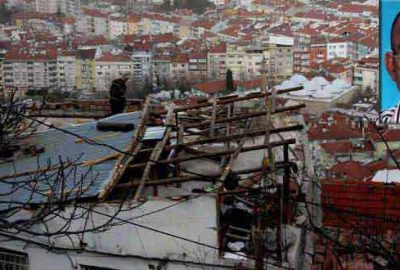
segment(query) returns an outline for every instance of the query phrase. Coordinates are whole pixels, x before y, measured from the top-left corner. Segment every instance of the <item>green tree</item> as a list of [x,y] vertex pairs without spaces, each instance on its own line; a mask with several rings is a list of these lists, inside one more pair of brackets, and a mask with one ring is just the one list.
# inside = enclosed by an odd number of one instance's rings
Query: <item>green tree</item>
[[195,13],[201,14],[202,13],[209,7],[215,7],[215,5],[208,0],[175,0],[172,6],[170,2],[171,1],[164,1],[164,4],[161,6],[164,11],[170,11],[176,9],[190,9]]
[[5,3],[1,3],[0,6],[0,23],[2,24],[6,23],[11,22],[11,13],[7,8]]
[[231,70],[229,69],[228,68],[226,75],[226,88],[229,93],[233,92],[235,90],[234,87],[233,74]]

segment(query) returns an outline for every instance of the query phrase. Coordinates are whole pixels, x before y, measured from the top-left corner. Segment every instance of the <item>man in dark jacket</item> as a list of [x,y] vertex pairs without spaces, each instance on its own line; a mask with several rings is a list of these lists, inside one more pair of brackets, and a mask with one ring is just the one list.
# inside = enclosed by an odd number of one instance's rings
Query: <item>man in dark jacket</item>
[[109,97],[110,95],[110,101],[111,113],[112,115],[121,113],[124,111],[126,103],[125,93],[127,88],[126,83],[129,78],[129,74],[124,74],[122,77],[114,80],[113,81],[111,85],[110,90]]

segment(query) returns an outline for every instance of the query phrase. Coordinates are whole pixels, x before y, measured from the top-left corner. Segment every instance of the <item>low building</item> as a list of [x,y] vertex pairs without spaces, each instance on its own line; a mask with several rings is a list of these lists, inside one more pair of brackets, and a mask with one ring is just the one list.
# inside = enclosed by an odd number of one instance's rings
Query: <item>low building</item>
[[331,108],[335,108],[337,104],[347,104],[351,101],[354,94],[355,87],[343,80],[337,79],[330,83],[324,77],[314,77],[311,81],[306,80],[300,83],[296,79],[296,74],[289,80],[285,81],[276,87],[277,90],[295,87],[300,85],[303,86],[303,90],[292,92],[282,95],[284,97],[295,102],[304,103],[310,113],[319,115]]

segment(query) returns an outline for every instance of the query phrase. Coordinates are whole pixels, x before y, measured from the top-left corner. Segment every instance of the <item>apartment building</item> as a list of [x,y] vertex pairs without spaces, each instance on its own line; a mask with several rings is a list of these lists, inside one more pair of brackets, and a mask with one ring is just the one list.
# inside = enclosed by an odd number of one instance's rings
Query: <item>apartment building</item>
[[207,76],[207,53],[197,52],[195,53],[191,53],[189,56],[189,67],[188,65],[189,70],[190,80],[195,82],[198,81],[202,81],[206,80]]
[[175,84],[178,85],[181,83],[187,83],[189,80],[189,55],[187,54],[179,54],[177,55],[171,59],[171,75],[170,77]]
[[146,80],[151,81],[152,77],[151,78],[152,68],[152,54],[151,50],[148,50],[139,48],[135,48],[135,49],[131,57],[132,61],[132,78],[134,83],[139,84],[143,84]]
[[76,62],[76,85],[78,90],[82,90],[85,93],[94,93],[96,84],[95,81],[96,76],[95,73],[96,67],[95,63],[96,49],[81,49],[77,51]]
[[264,52],[264,50],[262,46],[258,46],[254,45],[255,46],[251,46],[246,49],[246,59],[245,57],[246,63],[246,80],[250,79],[250,80],[260,76],[261,74],[261,66],[264,56],[263,50]]
[[318,64],[326,61],[327,59],[327,47],[326,40],[323,38],[315,38],[311,40],[310,47],[310,66],[314,64]]
[[99,57],[96,61],[96,92],[108,92],[110,86],[113,80],[119,78],[123,75],[127,73],[132,74],[133,68],[133,64],[131,60],[131,57],[125,54],[118,54],[106,53]]
[[81,14],[81,11],[82,5],[86,3],[88,1],[86,0],[59,0],[59,8],[61,12],[67,16],[70,16],[76,18]]
[[234,80],[238,80],[243,79],[246,75],[246,50],[247,44],[238,42],[234,43],[231,43],[227,44],[227,53],[226,51],[227,59],[227,69],[230,69],[232,72]]
[[293,74],[293,46],[291,45],[277,44],[269,43],[264,50],[264,55],[266,62],[267,68],[273,82],[278,83],[290,78]]
[[37,12],[44,13],[54,14],[58,12],[59,10],[58,0],[35,0],[35,9]]
[[119,14],[114,14],[109,17],[109,25],[108,23],[109,28],[108,33],[109,31],[109,39],[111,40],[115,40],[124,36],[128,34],[128,21],[126,17],[126,16]]
[[58,81],[57,80],[57,50],[52,48],[14,48],[6,53],[4,57],[3,67],[4,81],[4,88],[7,89],[17,88],[17,89],[22,97],[26,91],[30,89],[36,90],[41,89],[56,90]]
[[77,18],[76,23],[76,30],[87,35],[94,36],[102,35],[103,36],[108,37],[109,31],[109,25],[108,18],[109,14],[105,12],[94,9],[84,8],[81,15]]
[[354,68],[354,85],[359,85],[360,89],[364,91],[368,89],[373,91],[377,93],[379,82],[379,60],[377,56],[373,57],[370,57],[359,60],[356,64]]
[[137,34],[140,28],[140,23],[141,19],[139,16],[130,14],[127,17],[127,35],[130,35]]
[[2,93],[4,89],[3,72],[3,64],[5,53],[6,52],[0,52],[0,93]]
[[175,17],[168,17],[163,15],[157,14],[144,14],[141,19],[140,26],[140,32],[143,34],[148,34],[157,35],[167,33],[175,33],[179,29],[179,25],[180,19]]
[[215,44],[210,47],[208,53],[207,65],[208,77],[209,78],[213,80],[221,80],[225,79],[226,75],[227,67],[227,45],[224,41],[223,43]]
[[346,58],[355,59],[356,55],[354,54],[356,53],[354,43],[346,38],[345,38],[339,37],[341,38],[331,38],[331,39],[327,41],[327,54],[328,60],[333,59],[339,57]]
[[58,85],[62,91],[71,91],[76,89],[76,83],[77,85],[76,79],[77,75],[76,56],[76,52],[74,51],[62,51],[58,53],[57,69],[58,73]]
[[306,26],[293,33],[294,35],[293,60],[293,66],[294,72],[299,73],[309,72],[310,68],[311,61],[310,49],[310,45],[313,39],[318,38],[319,32],[309,26]]
[[171,72],[171,58],[170,56],[160,55],[155,55],[151,60],[152,81],[155,83],[158,82],[158,83],[162,83],[168,80],[169,80]]

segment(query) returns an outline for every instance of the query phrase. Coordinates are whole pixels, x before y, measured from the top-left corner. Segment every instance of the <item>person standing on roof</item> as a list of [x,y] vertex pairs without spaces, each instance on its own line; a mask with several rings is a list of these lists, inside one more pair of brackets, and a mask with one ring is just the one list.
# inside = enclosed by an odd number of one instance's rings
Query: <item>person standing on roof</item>
[[125,108],[126,102],[125,94],[127,89],[126,83],[128,80],[130,76],[130,74],[126,73],[128,74],[125,74],[120,78],[113,80],[111,85],[110,88],[109,96],[111,111],[111,115],[118,114],[123,112]]

